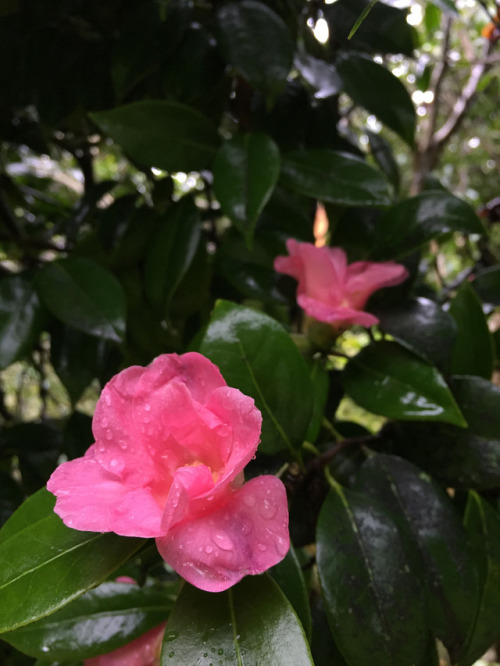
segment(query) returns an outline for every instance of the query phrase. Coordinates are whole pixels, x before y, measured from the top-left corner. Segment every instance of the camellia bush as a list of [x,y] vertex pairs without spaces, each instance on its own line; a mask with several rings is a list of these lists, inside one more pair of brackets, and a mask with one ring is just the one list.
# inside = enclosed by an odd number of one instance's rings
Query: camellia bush
[[[467,39],[475,58],[469,80],[451,55],[461,6],[442,0],[417,5],[427,33],[445,35],[443,54],[414,69],[424,32],[413,27],[408,8],[368,0],[7,0],[0,3],[0,662],[3,666],[472,666],[500,638],[500,240],[498,202],[479,209],[436,178],[448,139],[467,131],[467,117],[480,93],[494,88],[495,22]],[[427,105],[414,108],[415,91],[431,90]],[[498,195],[483,177],[482,204]],[[486,11],[471,26],[489,21]]]

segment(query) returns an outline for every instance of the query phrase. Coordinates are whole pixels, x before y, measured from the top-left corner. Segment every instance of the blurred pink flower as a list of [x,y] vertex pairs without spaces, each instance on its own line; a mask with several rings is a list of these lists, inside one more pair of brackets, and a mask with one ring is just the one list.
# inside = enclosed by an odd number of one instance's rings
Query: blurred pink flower
[[216,592],[227,589],[246,575],[261,573],[282,560],[289,548],[287,495],[282,482],[273,476],[256,477],[244,484],[243,468],[253,457],[259,442],[262,417],[253,400],[236,389],[228,387],[217,367],[202,355],[194,352],[182,355],[164,354],[146,368],[135,366],[122,371],[105,386],[96,407],[93,423],[95,442],[83,457],[64,463],[55,470],[46,486],[57,498],[55,511],[69,527],[85,531],[112,532],[126,536],[155,537],[159,553],[182,577],[200,589]]
[[392,262],[355,262],[348,265],[345,252],[341,248],[317,247],[311,243],[299,242],[289,238],[287,245],[289,256],[275,258],[274,267],[276,271],[289,275],[298,281],[297,302],[306,313],[315,319],[330,324],[336,329],[342,329],[356,324],[368,327],[379,322],[375,315],[362,311],[372,293],[383,287],[393,286],[402,282],[409,276],[405,266]]

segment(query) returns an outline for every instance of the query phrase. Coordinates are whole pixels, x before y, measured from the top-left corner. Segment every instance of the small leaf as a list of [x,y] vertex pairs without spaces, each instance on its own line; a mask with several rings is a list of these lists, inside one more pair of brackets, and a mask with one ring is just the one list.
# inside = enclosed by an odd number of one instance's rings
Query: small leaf
[[364,409],[393,419],[423,421],[440,421],[465,427],[466,423],[446,383],[438,370],[423,359],[397,343],[381,340],[366,347],[357,355],[350,360],[343,373],[342,380],[345,391]]
[[225,60],[241,74],[256,89],[272,99],[276,98],[284,87],[293,61],[293,43],[287,27],[278,14],[265,4],[252,0],[241,0],[237,2],[230,2],[223,5],[217,13],[218,36],[218,46]]
[[237,585],[223,593],[215,594],[205,592],[186,584],[182,590],[169,618],[168,629],[162,651],[162,666],[176,666],[222,664],[227,666],[246,663],[279,666],[289,666],[291,657],[295,666],[312,666],[312,658],[301,626],[287,599],[268,575],[247,577]]
[[369,664],[380,666],[395,666],[418,663],[426,648],[426,627],[424,602],[420,581],[409,568],[405,544],[392,519],[369,498],[338,486],[330,492],[322,507],[318,521],[317,544],[317,561],[324,602],[331,630],[336,642],[346,661],[354,666]]
[[278,180],[280,167],[280,156],[279,149],[269,135],[261,133],[240,134],[222,145],[216,157],[214,165],[214,190],[223,210],[231,219],[239,230],[243,232],[248,240],[252,238],[255,225],[259,216],[270,197]]
[[454,374],[477,375],[490,379],[493,369],[493,343],[486,319],[483,312],[480,300],[472,287],[468,282],[464,282],[450,304],[449,312],[456,322],[457,326],[457,337],[452,353],[452,370]]
[[23,504],[12,516],[0,531],[0,593],[2,600],[0,608],[0,632],[12,630],[49,615],[102,581],[139,549],[145,540],[121,537],[111,533],[106,534],[83,532],[67,528],[53,511],[55,498],[43,488]]
[[42,268],[37,275],[37,287],[41,298],[53,315],[61,321],[85,333],[117,342],[122,342],[125,332],[125,296],[120,284],[111,273],[91,260],[75,257],[52,262]]
[[216,128],[209,119],[194,108],[174,102],[157,100],[146,100],[132,103],[105,111],[89,114],[92,120],[109,136],[125,150],[132,158],[145,166],[161,168],[171,172],[188,172],[211,167],[218,142],[218,138]]
[[381,174],[362,159],[354,156],[325,149],[289,152],[283,156],[281,176],[281,181],[284,186],[297,192],[323,201],[335,203],[347,206],[381,206],[390,204],[390,199],[387,182]]
[[274,320],[260,312],[224,301],[219,300],[198,349],[218,366],[228,384],[253,397],[263,416],[262,439],[259,449],[268,453],[274,453],[288,447],[292,450],[301,445],[308,426],[312,404],[311,385],[307,368],[298,350],[284,329]]

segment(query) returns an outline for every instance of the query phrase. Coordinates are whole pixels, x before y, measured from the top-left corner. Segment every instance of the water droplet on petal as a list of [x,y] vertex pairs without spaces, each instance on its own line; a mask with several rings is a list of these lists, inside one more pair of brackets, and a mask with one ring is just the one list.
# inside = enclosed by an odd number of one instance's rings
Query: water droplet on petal
[[223,531],[219,531],[221,532],[216,532],[212,539],[217,545],[221,550],[229,551],[233,550],[234,546],[233,542],[229,535]]
[[106,428],[108,425],[108,419],[104,417],[105,418],[102,418],[100,423],[101,425],[101,427]]
[[262,552],[268,551],[267,550],[267,545],[259,543],[258,545],[257,543],[257,548]]
[[279,555],[283,557],[287,554],[288,550],[288,545],[284,538],[282,538],[277,536],[275,544],[276,550],[278,554]]
[[213,547],[210,545],[206,545],[204,549],[207,554],[211,554],[213,551]]
[[243,502],[246,506],[251,507],[255,506],[256,500],[255,496],[248,494],[244,494],[242,500],[243,498]]
[[110,406],[111,404],[111,398],[108,392],[106,392],[103,394],[104,400],[107,406]]
[[207,496],[207,501],[213,501],[214,499],[214,495]]
[[106,439],[109,441],[113,439],[113,434],[111,430],[109,428],[106,432]]
[[274,518],[277,512],[277,506],[273,504],[270,500],[266,498],[260,506],[260,513],[262,517],[266,520],[270,520],[270,519]]
[[247,535],[252,531],[253,527],[252,521],[247,517],[244,516],[239,518],[239,529],[241,534],[246,535]]
[[148,403],[147,402],[144,406],[144,410],[148,412],[151,410],[151,405]]

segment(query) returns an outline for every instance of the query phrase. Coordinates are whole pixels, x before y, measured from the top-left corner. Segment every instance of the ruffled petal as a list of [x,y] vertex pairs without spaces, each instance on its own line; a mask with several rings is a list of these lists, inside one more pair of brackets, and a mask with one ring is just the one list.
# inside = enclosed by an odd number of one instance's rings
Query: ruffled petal
[[232,493],[219,508],[205,516],[183,522],[172,529],[167,535],[156,539],[158,549],[165,561],[190,583],[203,590],[217,592],[227,589],[249,574],[258,574],[273,566],[283,559],[289,549],[288,512],[285,488],[280,480],[272,476],[262,476],[254,478]]
[[351,307],[332,307],[316,301],[305,296],[298,296],[297,301],[301,308],[309,315],[315,319],[332,325],[335,328],[344,328],[352,325],[371,326],[379,322],[378,318],[369,313],[357,310]]
[[404,266],[393,262],[376,263],[372,262],[355,262],[347,267],[346,289],[345,293],[346,299],[351,307],[359,309],[363,307],[372,293],[384,287],[394,286],[404,281],[408,276],[408,271]]

